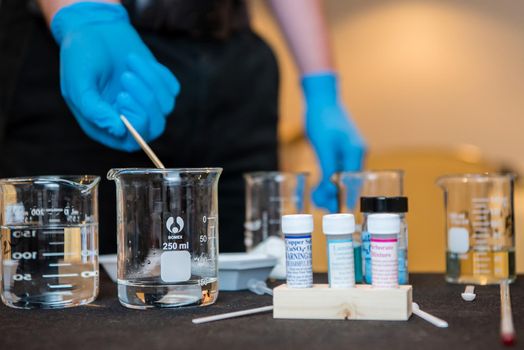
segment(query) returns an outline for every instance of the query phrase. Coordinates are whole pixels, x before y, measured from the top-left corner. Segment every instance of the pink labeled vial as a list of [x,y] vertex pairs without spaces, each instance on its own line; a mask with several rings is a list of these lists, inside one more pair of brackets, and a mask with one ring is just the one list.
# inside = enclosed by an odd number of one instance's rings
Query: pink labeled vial
[[370,250],[371,256],[372,286],[375,288],[398,288],[398,239],[401,226],[401,217],[397,214],[369,214],[367,220],[368,228],[371,238],[371,243]]

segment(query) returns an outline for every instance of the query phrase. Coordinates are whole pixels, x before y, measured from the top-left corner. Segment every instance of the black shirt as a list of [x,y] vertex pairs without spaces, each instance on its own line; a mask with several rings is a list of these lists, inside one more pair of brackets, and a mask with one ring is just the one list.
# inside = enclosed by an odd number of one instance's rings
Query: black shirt
[[143,29],[150,29],[188,35],[195,37],[209,37],[221,39],[227,38],[234,32],[246,28],[249,22],[245,2],[241,0],[124,0],[123,3],[127,8],[132,18],[135,25]]
[[[135,26],[139,28],[181,35],[186,35],[197,38],[206,38],[223,39],[227,38],[233,33],[249,26],[249,20],[245,0],[122,0],[122,4],[126,7]],[[36,14],[41,14],[36,0],[15,0],[20,6],[24,6],[30,11]],[[13,0],[0,0],[0,7],[2,1],[9,2]]]

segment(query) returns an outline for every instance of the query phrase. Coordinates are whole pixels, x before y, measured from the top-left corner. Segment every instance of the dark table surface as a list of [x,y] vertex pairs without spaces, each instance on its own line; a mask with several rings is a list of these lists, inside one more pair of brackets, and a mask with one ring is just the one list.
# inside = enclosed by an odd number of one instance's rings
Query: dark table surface
[[[116,296],[116,286],[102,271],[100,295],[92,305],[60,310],[17,310],[0,305],[0,349],[130,349],[259,349],[271,350],[282,349],[422,349],[426,350],[435,349],[494,349],[503,348],[499,342],[499,330],[500,300],[498,286],[479,286],[475,288],[477,296],[474,302],[465,302],[459,297],[465,286],[447,284],[441,274],[414,274],[410,276],[414,291],[414,301],[418,302],[421,308],[449,321],[449,329],[439,329],[413,315],[409,321],[276,320],[268,313],[198,325],[191,324],[192,318],[249,308],[271,305],[271,297],[255,295],[249,292],[221,292],[216,304],[208,307],[141,311],[128,309],[120,305]],[[524,338],[524,286],[521,279],[511,286],[512,305],[515,327],[520,336]],[[315,275],[316,281],[323,282],[326,275]],[[513,348],[524,349],[524,339]]]

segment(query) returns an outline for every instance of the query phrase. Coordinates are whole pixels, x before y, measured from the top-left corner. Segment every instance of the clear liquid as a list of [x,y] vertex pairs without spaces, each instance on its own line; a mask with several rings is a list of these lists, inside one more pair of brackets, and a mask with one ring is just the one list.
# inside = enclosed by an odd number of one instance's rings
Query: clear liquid
[[1,270],[2,279],[1,288],[1,298],[6,305],[17,308],[62,308],[85,304],[92,301],[97,297],[99,281],[97,230],[98,226],[92,225],[58,226],[37,227],[33,226],[1,226],[1,253],[2,257]]
[[148,280],[142,279],[138,281],[128,280],[118,280],[118,296],[121,303],[127,307],[136,309],[159,308],[168,308],[188,306],[203,306],[213,304],[216,300],[218,296],[218,285],[217,278],[205,278],[201,279],[193,275],[191,280],[176,284],[160,284],[158,278]]
[[514,281],[516,277],[515,256],[514,250],[486,251],[480,251],[470,250],[468,253],[461,254],[446,252],[446,280],[451,283],[467,283],[484,285],[489,284],[498,284],[502,280]]

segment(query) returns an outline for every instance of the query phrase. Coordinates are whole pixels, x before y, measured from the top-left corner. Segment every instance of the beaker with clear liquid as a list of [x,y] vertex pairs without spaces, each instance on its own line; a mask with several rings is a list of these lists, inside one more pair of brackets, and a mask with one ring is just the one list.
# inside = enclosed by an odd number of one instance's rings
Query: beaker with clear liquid
[[283,238],[281,227],[281,219],[282,215],[300,214],[305,212],[306,200],[306,196],[308,192],[307,183],[308,173],[292,172],[263,171],[259,172],[244,173],[246,209],[245,207],[244,239],[245,247],[248,252],[252,250],[270,237],[274,237]]
[[[365,271],[371,269],[371,236],[366,230],[362,230],[366,226],[360,208],[360,197],[399,197],[403,195],[403,181],[404,173],[400,170],[370,170],[368,171],[340,172],[334,174],[331,179],[337,188],[338,210],[341,213],[351,213],[355,216],[356,224],[356,230],[353,235],[354,247],[355,279],[357,283],[364,282],[371,283],[370,277],[365,281],[365,276],[371,276]],[[407,276],[407,230],[405,239],[399,239],[399,266],[405,266]]]
[[2,301],[8,306],[16,308],[63,308],[87,304],[97,297],[99,285],[98,246],[98,190],[99,176],[41,176],[30,178],[13,178],[0,180],[1,275],[2,279],[0,288]]
[[115,181],[117,190],[118,299],[124,306],[135,309],[166,308],[195,305],[210,305],[216,301],[218,294],[218,202],[217,194],[218,181],[222,168],[187,168],[185,169],[111,169],[108,174],[108,179]]
[[514,176],[510,174],[460,174],[440,177],[437,181],[437,185],[443,190],[444,194],[446,249],[446,280],[451,283],[496,284],[503,280],[514,281],[516,277],[515,256],[514,211]]

